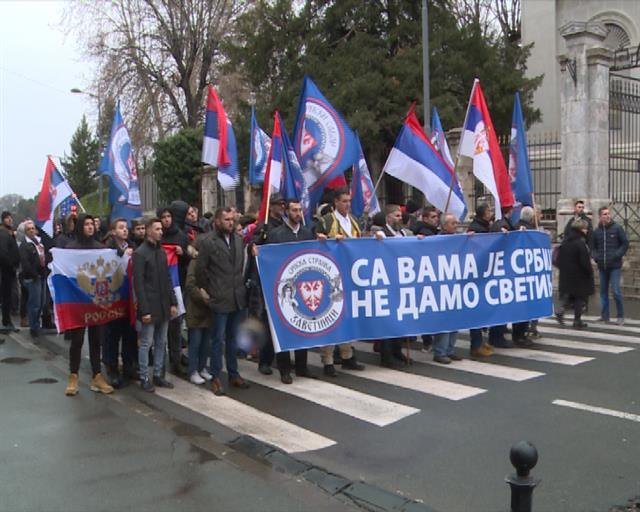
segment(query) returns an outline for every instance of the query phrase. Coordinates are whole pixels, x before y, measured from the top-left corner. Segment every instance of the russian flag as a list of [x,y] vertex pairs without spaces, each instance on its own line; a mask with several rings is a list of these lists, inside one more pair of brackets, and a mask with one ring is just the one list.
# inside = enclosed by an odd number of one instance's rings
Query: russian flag
[[114,249],[104,249],[84,250],[51,248],[52,261],[49,265],[51,272],[48,279],[48,283],[54,306],[54,318],[59,333],[79,327],[104,324],[116,319],[128,317],[129,311],[129,279],[127,274],[128,256],[119,257]]
[[58,170],[50,157],[48,156],[42,186],[36,206],[36,223],[38,227],[52,237],[53,235],[53,221],[55,209],[66,199],[74,194],[69,184]]
[[234,189],[239,182],[238,162],[236,140],[232,125],[213,86],[209,84],[202,154],[202,161],[218,168],[218,181],[225,191]]
[[184,305],[179,278],[178,257],[176,250],[178,246],[173,244],[161,244],[166,254],[168,267],[172,285],[177,301],[177,317],[187,313]]
[[380,211],[381,211],[377,197],[375,194],[375,188],[366,161],[358,135],[356,134],[359,153],[359,159],[353,166],[351,188],[351,210],[354,216],[359,217],[366,213],[371,216]]
[[409,112],[383,169],[386,173],[399,179],[420,190],[431,204],[441,210],[450,212],[460,219],[465,217],[467,210],[462,191],[457,181],[454,171],[445,161],[425,134],[414,112],[412,107]]
[[495,214],[497,219],[501,218],[501,208],[514,206],[514,199],[506,167],[499,145],[482,90],[478,79],[475,79],[464,124],[459,149],[459,155],[470,157],[473,161],[473,174],[484,184],[494,197],[495,203]]

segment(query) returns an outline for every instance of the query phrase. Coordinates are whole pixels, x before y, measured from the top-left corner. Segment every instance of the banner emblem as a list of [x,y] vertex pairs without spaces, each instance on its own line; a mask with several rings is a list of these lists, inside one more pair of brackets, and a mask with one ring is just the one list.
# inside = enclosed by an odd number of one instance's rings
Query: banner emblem
[[[342,316],[344,307],[344,295],[342,279],[337,265],[330,257],[317,253],[306,253],[294,257],[287,262],[278,274],[275,301],[279,315],[287,326],[293,331],[308,336],[320,336],[333,329],[338,323]],[[295,296],[299,293],[299,299]]]
[[330,111],[325,108],[321,103],[308,99],[305,106],[305,117],[303,135],[300,146],[302,170],[307,188],[313,186],[317,181],[339,157],[343,136],[340,127]]
[[118,261],[107,262],[102,258],[98,258],[95,264],[85,263],[78,267],[76,278],[79,287],[91,297],[94,304],[103,304],[113,302],[119,300],[120,296],[118,292],[124,281],[125,277],[124,271]]

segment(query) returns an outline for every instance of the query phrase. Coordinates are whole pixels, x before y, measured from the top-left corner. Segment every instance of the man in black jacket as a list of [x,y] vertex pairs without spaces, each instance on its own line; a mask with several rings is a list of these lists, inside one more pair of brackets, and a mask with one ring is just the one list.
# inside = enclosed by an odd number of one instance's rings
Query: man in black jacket
[[19,251],[20,255],[21,273],[22,282],[27,290],[27,313],[31,337],[38,337],[40,329],[40,318],[44,293],[43,288],[47,269],[46,265],[50,260],[50,255],[36,233],[36,227],[33,221],[29,220],[24,224],[25,235],[25,239],[20,246]]
[[[303,210],[301,204],[298,200],[288,200],[285,207],[286,215],[280,226],[268,232],[266,244],[274,244],[312,240],[316,238],[310,228],[302,224],[303,216]],[[293,380],[291,376],[291,362],[289,352],[286,351],[276,354],[276,360],[281,377],[281,381],[285,384],[291,384]],[[314,378],[310,373],[307,366],[307,349],[294,350],[296,376]],[[273,353],[273,344],[267,322],[265,322],[267,337],[266,343],[271,345],[271,353]]]
[[[172,388],[172,384],[163,378],[168,325],[170,318],[177,314],[177,302],[169,274],[166,254],[161,244],[163,234],[161,221],[157,218],[151,218],[146,223],[145,229],[146,235],[145,241],[133,254],[133,274],[134,286],[137,302],[137,314],[139,337],[139,351],[138,356],[141,388],[146,391],[153,392],[154,386]],[[149,350],[153,344],[154,352],[153,382],[149,379],[148,368]]]
[[624,311],[622,295],[620,287],[622,260],[629,246],[629,242],[623,227],[613,221],[608,207],[600,207],[599,212],[599,223],[593,234],[593,244],[592,257],[598,266],[599,272],[601,308],[600,321],[608,322],[610,318],[609,313],[609,286],[611,286],[616,304],[618,326],[624,324]]
[[573,224],[578,220],[583,220],[587,223],[587,227],[588,231],[587,233],[586,242],[590,248],[592,243],[593,228],[591,220],[585,213],[585,203],[581,200],[577,200],[574,205],[574,216],[570,218],[565,227],[563,235],[563,239],[567,238],[571,232]]
[[3,330],[16,330],[11,320],[11,312],[12,292],[15,285],[16,271],[20,261],[18,247],[13,230],[13,218],[10,212],[6,211],[1,213],[0,236],[0,288],[2,307],[2,322]]
[[210,306],[213,312],[213,333],[211,347],[210,368],[212,392],[217,395],[225,394],[220,378],[222,367],[223,339],[225,347],[225,360],[230,385],[245,390],[250,386],[239,376],[237,360],[237,344],[236,340],[239,323],[246,307],[246,291],[244,275],[244,248],[242,239],[235,234],[235,222],[233,210],[229,207],[217,208],[214,217],[215,229],[202,238],[196,265],[196,285],[206,291],[210,298]]

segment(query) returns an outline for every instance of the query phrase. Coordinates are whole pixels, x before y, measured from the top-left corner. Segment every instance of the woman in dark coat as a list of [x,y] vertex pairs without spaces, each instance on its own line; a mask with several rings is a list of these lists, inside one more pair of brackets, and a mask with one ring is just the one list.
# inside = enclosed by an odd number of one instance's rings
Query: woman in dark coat
[[558,267],[560,272],[559,281],[559,291],[562,305],[555,314],[559,323],[564,324],[564,311],[573,303],[574,317],[573,327],[580,329],[586,328],[587,324],[580,319],[585,307],[588,297],[594,293],[594,280],[589,251],[586,241],[588,230],[588,224],[581,219],[574,222],[568,237],[563,242],[559,250],[559,256]]

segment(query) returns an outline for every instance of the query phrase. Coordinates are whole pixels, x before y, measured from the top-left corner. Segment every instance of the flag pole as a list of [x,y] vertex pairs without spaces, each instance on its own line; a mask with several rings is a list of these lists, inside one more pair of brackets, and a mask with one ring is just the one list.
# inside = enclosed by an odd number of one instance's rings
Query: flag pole
[[539,229],[539,225],[537,211],[537,205],[535,199],[535,195],[533,191],[532,190],[531,196],[534,213],[534,217],[535,227],[537,231]]
[[479,79],[475,77],[474,81],[468,102],[461,134],[460,139],[457,150],[456,158],[453,171],[449,190],[444,212],[442,212],[446,214],[450,201],[454,184],[457,178],[457,171],[459,163],[460,155],[460,151],[463,143],[465,131],[472,98],[477,85],[479,83]]

